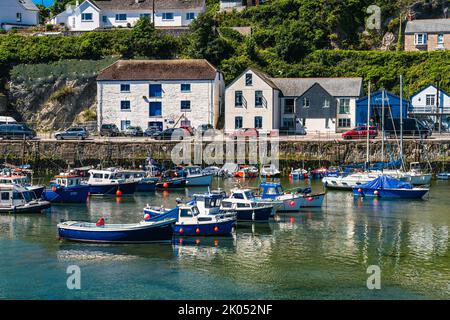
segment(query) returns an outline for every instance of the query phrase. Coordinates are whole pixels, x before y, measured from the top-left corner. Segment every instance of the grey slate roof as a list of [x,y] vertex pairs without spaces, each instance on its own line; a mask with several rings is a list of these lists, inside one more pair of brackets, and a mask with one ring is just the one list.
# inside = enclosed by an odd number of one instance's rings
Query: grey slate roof
[[36,11],[40,11],[39,10],[35,4],[34,4],[32,0],[16,0],[23,6],[28,10]]
[[272,82],[281,90],[284,96],[298,97],[303,95],[308,90],[316,83],[320,85],[334,97],[360,97],[362,90],[362,78],[356,77],[358,78],[271,78]]
[[[140,1],[132,0],[91,0],[99,9],[104,10],[147,10],[151,11],[153,7],[153,0],[138,0]],[[155,0],[155,10],[174,9],[200,9],[204,8],[205,4],[205,0]]]
[[414,33],[418,33],[422,32],[427,33],[450,33],[450,19],[424,19],[420,20],[416,20],[408,21],[406,25],[405,33],[409,34]]

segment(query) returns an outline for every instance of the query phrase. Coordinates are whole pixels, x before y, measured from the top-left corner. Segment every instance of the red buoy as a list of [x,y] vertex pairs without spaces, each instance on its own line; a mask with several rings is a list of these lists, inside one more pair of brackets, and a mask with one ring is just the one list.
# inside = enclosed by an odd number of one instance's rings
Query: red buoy
[[293,200],[292,199],[289,203],[290,206],[293,207],[295,206],[295,201]]
[[54,185],[52,188],[53,193],[54,192],[58,191],[57,190],[57,189]]
[[151,215],[147,213],[144,215],[144,220],[149,220],[151,217]]
[[196,244],[199,245],[200,243],[200,239],[196,239]]
[[122,195],[122,191],[121,190],[117,190],[116,192],[116,196],[119,197],[123,196]]
[[295,217],[290,217],[290,223],[293,224],[295,223]]
[[310,202],[312,202],[314,200],[313,197],[309,197],[308,200]]
[[170,185],[166,182],[164,182],[163,185],[164,188],[168,188],[169,186]]
[[197,227],[195,232],[198,234],[200,234],[200,229],[198,228]]
[[179,233],[182,234],[184,233],[184,229],[182,228],[180,228]]
[[375,190],[374,193],[376,195],[380,194],[379,193],[378,190]]
[[362,193],[362,189],[360,187],[358,190],[359,193]]
[[219,230],[218,226],[215,226],[214,229],[215,232],[218,232]]
[[106,225],[105,224],[105,220],[104,218],[100,218],[96,223],[97,228],[98,227]]

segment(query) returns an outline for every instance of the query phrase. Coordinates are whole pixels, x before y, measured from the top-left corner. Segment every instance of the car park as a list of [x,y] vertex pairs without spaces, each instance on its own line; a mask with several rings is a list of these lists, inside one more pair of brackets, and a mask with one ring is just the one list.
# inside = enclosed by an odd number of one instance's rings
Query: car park
[[57,140],[76,139],[83,140],[89,137],[89,133],[88,132],[85,128],[81,127],[71,127],[63,131],[57,132],[55,133],[55,137]]

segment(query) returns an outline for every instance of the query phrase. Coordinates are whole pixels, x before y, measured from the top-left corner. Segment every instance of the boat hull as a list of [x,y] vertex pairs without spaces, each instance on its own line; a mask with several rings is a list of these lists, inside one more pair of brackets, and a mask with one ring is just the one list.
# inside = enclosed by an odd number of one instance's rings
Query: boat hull
[[437,179],[442,180],[450,180],[450,173],[439,173],[441,174],[437,174]]
[[[175,189],[181,189],[186,187],[186,180],[184,179],[171,179],[173,180],[165,181],[164,181],[156,183],[156,189],[160,190]],[[164,186],[165,183],[167,183],[167,187]]]
[[324,201],[325,193],[317,194],[312,195],[298,196],[291,198],[282,199],[282,206],[276,211],[284,212],[300,211],[302,208],[306,208],[321,207]]
[[255,221],[260,222],[258,221],[264,222],[268,221],[273,214],[273,207],[271,206],[265,206],[267,207],[247,208],[238,208],[230,210],[229,211],[235,212],[237,221]]
[[65,187],[53,189],[45,189],[42,194],[42,198],[47,201],[51,202],[60,203],[86,203],[90,190],[90,186],[86,185],[78,185],[80,186],[69,187]]
[[172,241],[174,218],[167,221],[163,221],[153,224],[143,225],[139,228],[135,228],[128,230],[124,230],[116,229],[108,230],[108,228],[96,227],[98,228],[87,228],[83,230],[82,228],[72,228],[69,226],[64,226],[64,223],[58,225],[58,230],[60,238],[72,241],[83,242],[108,243],[140,243]]
[[212,223],[190,224],[175,224],[174,229],[174,234],[178,236],[226,236],[231,235],[233,231],[236,227],[236,220],[232,219],[227,220],[219,222]]
[[194,186],[209,186],[212,184],[213,176],[212,174],[205,174],[207,175],[195,176],[187,177],[186,180],[186,185],[187,187]]
[[38,201],[40,202],[32,203],[28,203],[27,205],[23,205],[12,207],[0,207],[0,213],[10,213],[14,214],[25,213],[40,213],[44,210],[50,208],[51,204],[50,202],[46,201]]
[[150,215],[150,218],[146,220],[149,221],[161,221],[165,219],[173,218],[177,220],[178,220],[178,207],[175,207],[175,208],[165,211],[161,213],[161,211],[156,209],[157,208],[144,208],[144,215],[146,214]]
[[92,195],[116,195],[116,193],[119,189],[122,193],[122,195],[129,195],[133,194],[136,190],[136,188],[137,182],[123,182],[125,183],[111,184],[100,184],[96,185],[92,184],[89,185],[89,194]]
[[154,191],[156,190],[156,186],[157,180],[155,179],[143,179],[137,183],[136,187],[136,191],[139,192],[149,192]]
[[428,193],[429,189],[386,189],[388,188],[380,189],[376,189],[356,187],[352,189],[355,196],[370,197],[386,198],[409,199],[422,199]]

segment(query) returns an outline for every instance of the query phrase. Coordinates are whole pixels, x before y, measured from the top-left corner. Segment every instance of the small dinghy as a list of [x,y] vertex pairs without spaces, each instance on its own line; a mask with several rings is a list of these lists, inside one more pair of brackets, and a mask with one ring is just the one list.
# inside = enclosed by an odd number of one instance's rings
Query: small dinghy
[[388,198],[409,199],[421,199],[429,192],[429,188],[413,187],[410,183],[399,181],[401,180],[397,179],[382,175],[375,179],[365,184],[359,185],[355,185],[352,189],[355,196]]
[[95,223],[85,222],[69,221],[63,222],[57,225],[60,238],[72,241],[102,243],[141,243],[156,242],[171,241],[173,234],[173,226],[177,219],[164,219],[160,221],[143,221],[133,224],[106,224],[104,219],[102,218]]

